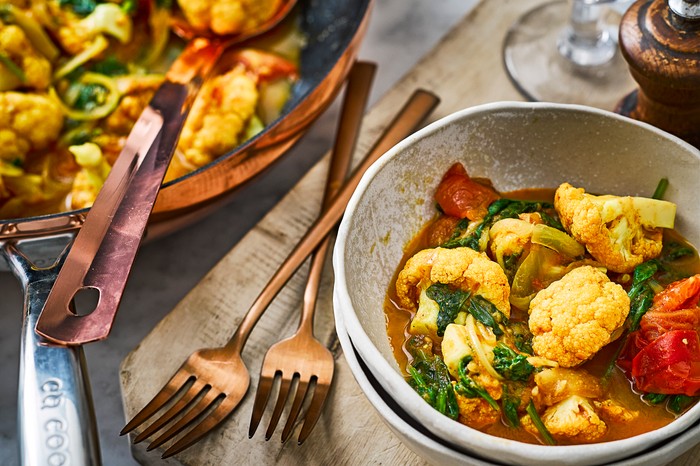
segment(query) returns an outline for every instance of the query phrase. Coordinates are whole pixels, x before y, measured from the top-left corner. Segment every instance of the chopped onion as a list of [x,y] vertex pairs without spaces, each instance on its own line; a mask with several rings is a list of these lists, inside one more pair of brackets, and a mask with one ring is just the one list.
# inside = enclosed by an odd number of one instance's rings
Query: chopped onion
[[12,21],[23,31],[27,38],[34,48],[51,62],[55,61],[60,54],[60,51],[47,34],[39,23],[34,18],[29,16],[19,9],[11,5],[3,5],[0,8],[0,13],[4,13],[8,14],[12,17]]
[[469,339],[470,345],[480,364],[489,374],[498,380],[504,379],[501,375],[497,373],[491,364],[485,352],[478,335],[478,331],[476,322],[473,316],[469,314],[466,320],[465,325]]
[[543,224],[539,224],[534,226],[531,239],[532,243],[544,246],[554,250],[559,253],[571,258],[575,258],[583,256],[585,252],[584,247],[567,234],[555,228]]
[[104,104],[98,106],[88,111],[77,110],[70,107],[64,102],[58,94],[52,85],[49,89],[49,95],[61,108],[64,114],[69,118],[77,121],[94,120],[106,117],[115,110],[118,104],[121,96],[113,79],[101,74],[93,73],[84,73],[79,81],[83,84],[92,83],[100,85],[104,87],[108,90],[107,98]]
[[57,70],[54,74],[54,79],[57,80],[64,77],[85,63],[94,58],[106,50],[109,44],[106,38],[99,34],[94,41],[81,52],[72,58]]

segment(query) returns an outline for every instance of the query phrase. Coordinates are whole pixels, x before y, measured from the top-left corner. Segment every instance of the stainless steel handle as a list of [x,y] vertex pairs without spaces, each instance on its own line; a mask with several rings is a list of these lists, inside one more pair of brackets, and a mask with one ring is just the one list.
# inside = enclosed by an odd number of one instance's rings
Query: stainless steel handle
[[47,268],[38,268],[13,244],[4,244],[2,250],[15,276],[20,280],[25,295],[21,340],[18,400],[18,434],[21,462],[25,466],[68,465],[92,466],[101,464],[99,445],[90,389],[82,347],[49,346],[34,330],[37,319],[60,268],[60,259],[53,265]]

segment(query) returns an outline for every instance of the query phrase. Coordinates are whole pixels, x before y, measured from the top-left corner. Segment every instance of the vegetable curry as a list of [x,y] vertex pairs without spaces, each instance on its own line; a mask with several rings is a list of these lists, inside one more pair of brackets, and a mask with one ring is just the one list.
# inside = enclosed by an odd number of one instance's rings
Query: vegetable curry
[[411,387],[438,411],[462,423],[497,436],[530,443],[560,445],[612,441],[664,427],[694,404],[700,394],[700,307],[700,262],[697,251],[673,229],[676,205],[661,199],[667,182],[663,179],[652,198],[593,195],[564,182],[555,190],[532,189],[500,194],[485,180],[472,180],[459,162],[450,168],[435,191],[437,215],[410,243],[389,290],[385,307],[390,343]]
[[[221,2],[189,2],[177,6],[170,0],[11,0],[0,5],[0,219],[38,215],[88,207],[92,204],[136,120],[164,78],[168,65],[185,45],[171,32],[173,26],[187,20],[193,28],[229,34],[252,29],[277,11],[279,0],[233,0],[225,2],[223,12]],[[293,17],[269,34],[225,55],[214,77],[204,84],[191,110],[166,178],[175,179],[214,160],[253,136],[278,117],[289,96],[296,76],[299,53],[304,40]]]

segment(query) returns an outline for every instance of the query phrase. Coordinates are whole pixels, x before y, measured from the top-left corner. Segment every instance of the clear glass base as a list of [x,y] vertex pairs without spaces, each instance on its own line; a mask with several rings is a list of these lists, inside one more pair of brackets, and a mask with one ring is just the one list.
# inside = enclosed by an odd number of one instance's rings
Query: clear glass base
[[503,51],[506,70],[518,90],[529,100],[581,104],[612,110],[621,99],[635,88],[636,84],[630,75],[627,64],[621,55],[616,39],[620,15],[612,10],[606,17],[606,26],[593,42],[586,44],[572,44],[570,40],[571,29],[568,25],[571,7],[568,1],[558,0],[540,6],[526,13],[511,27],[506,36]]

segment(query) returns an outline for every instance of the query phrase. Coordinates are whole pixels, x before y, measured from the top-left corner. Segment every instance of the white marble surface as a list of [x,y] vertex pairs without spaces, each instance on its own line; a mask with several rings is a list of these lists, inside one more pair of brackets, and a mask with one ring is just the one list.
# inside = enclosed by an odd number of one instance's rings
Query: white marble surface
[[[103,461],[105,465],[137,465],[131,457],[127,439],[117,435],[125,423],[121,401],[118,375],[119,363],[153,327],[250,228],[270,209],[331,146],[337,115],[337,103],[327,111],[293,150],[253,183],[240,190],[230,203],[198,224],[144,246],[137,257],[114,328],[106,341],[89,345],[85,349],[94,397]],[[474,6],[477,0],[375,0],[375,6],[360,57],[380,64],[370,102],[375,101],[425,54]],[[7,466],[18,465],[16,403],[22,300],[18,283],[9,273],[0,273],[0,464]]]

